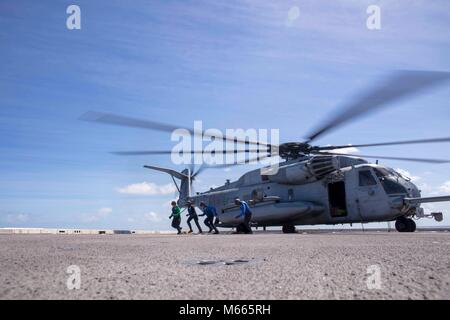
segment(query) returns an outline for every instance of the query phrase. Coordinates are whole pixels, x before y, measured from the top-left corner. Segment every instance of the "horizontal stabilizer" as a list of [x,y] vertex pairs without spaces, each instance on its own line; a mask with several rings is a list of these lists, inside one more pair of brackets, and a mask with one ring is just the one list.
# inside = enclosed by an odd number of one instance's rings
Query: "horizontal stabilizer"
[[450,201],[450,196],[439,196],[437,197],[432,197],[414,198],[405,198],[404,201],[409,204],[429,203],[434,202],[443,202]]

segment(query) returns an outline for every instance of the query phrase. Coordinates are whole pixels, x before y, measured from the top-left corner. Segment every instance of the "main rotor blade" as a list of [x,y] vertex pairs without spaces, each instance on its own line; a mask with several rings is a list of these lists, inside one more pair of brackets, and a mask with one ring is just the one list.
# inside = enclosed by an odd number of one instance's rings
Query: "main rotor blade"
[[212,134],[208,134],[204,132],[197,131],[184,127],[180,127],[169,124],[158,122],[117,115],[115,114],[98,112],[94,111],[89,111],[81,116],[80,120],[91,122],[96,122],[105,124],[122,126],[135,128],[139,128],[173,133],[172,132],[178,129],[186,130],[189,134],[199,136],[218,139],[220,140],[241,143],[248,145],[266,146],[270,147],[270,144],[254,141],[241,140],[234,137],[226,136],[218,137]]
[[194,173],[194,177],[206,169],[211,169],[209,168],[217,169],[230,167],[238,165],[247,164],[257,161],[263,160],[264,159],[270,156],[270,154],[266,155],[263,155],[251,158],[252,159],[246,159],[245,161],[241,162],[234,163],[228,164],[211,165],[207,164],[202,164],[195,174]]
[[437,164],[450,163],[450,160],[437,159],[417,158],[392,157],[383,156],[365,155],[346,154],[342,153],[326,152],[315,152],[312,154],[325,155],[331,155],[346,156],[362,158],[383,159],[389,160],[408,161],[415,162],[430,163]]
[[367,147],[386,146],[396,145],[417,144],[435,143],[442,142],[450,142],[450,137],[445,137],[447,138],[435,138],[431,139],[413,140],[400,141],[392,142],[374,143],[370,144],[360,144],[350,145],[328,146],[318,147],[315,149],[321,151],[324,150],[329,150],[344,149],[352,147],[357,148]]
[[424,71],[396,71],[389,76],[382,82],[374,88],[367,91],[352,101],[344,105],[339,112],[312,131],[308,135],[308,143],[322,135],[352,120],[386,106],[390,103],[404,99],[434,86],[450,78],[450,72]]
[[[232,150],[210,151],[212,152],[207,151],[197,150],[187,151],[183,151],[181,150],[178,152],[166,150],[148,151],[125,151],[111,152],[112,154],[119,155],[129,155],[133,156],[138,155],[136,156],[143,155],[163,155],[175,153],[183,154],[181,153],[194,154],[228,154],[235,153],[233,154],[242,153],[257,153],[257,150],[251,150],[245,149],[247,150]],[[264,151],[259,151],[262,152]]]

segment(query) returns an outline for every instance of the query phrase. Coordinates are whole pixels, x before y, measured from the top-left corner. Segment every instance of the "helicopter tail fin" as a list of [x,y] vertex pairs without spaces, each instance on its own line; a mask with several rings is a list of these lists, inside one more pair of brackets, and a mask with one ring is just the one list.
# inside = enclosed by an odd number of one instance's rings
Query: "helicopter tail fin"
[[[181,172],[176,171],[171,169],[161,167],[146,165],[144,165],[144,169],[145,168],[162,172],[169,174],[172,178],[175,185],[179,193],[179,205],[184,205],[188,200],[190,193],[190,182],[191,178],[189,174],[189,169],[185,169]],[[181,180],[180,185],[176,182],[175,178]]]
[[179,189],[179,205],[184,205],[188,200],[190,195],[191,183],[189,175],[189,171],[188,169],[184,169],[181,173],[186,177],[182,179],[181,180],[181,181]]

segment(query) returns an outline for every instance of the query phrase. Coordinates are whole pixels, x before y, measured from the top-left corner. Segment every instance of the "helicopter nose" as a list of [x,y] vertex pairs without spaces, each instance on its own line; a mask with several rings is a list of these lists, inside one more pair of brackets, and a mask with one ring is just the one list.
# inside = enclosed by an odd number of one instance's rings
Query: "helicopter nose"
[[420,189],[414,184],[412,183],[411,182],[407,189],[410,197],[420,197],[421,195]]

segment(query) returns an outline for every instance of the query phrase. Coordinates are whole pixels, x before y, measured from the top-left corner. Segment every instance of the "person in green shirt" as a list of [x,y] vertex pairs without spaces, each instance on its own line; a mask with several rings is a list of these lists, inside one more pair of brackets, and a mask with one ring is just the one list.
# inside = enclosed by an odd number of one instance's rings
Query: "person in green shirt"
[[170,220],[172,217],[172,222],[171,226],[176,229],[177,229],[178,233],[176,234],[181,234],[181,232],[182,228],[180,227],[181,221],[181,212],[180,208],[175,201],[173,201],[171,202],[172,208],[172,213],[169,217]]

